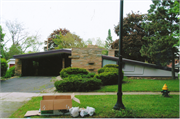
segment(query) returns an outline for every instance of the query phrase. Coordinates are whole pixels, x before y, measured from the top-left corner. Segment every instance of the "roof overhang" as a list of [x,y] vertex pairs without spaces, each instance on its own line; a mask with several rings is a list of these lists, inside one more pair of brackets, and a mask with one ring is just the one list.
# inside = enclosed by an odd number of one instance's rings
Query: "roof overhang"
[[[136,64],[149,67],[163,70],[171,71],[173,69],[171,68],[165,67],[154,65],[156,64],[152,64],[139,61],[127,59],[126,58],[122,58],[122,61],[125,62],[133,64]],[[120,60],[119,59],[118,57],[114,57],[105,55],[102,55],[102,59],[106,59],[116,61]],[[177,68],[176,70],[175,68],[175,72],[178,72]]]
[[64,53],[69,54],[71,54],[71,49],[61,49],[57,50],[53,50],[44,52],[32,53],[28,54],[16,55],[12,56],[16,59],[24,59],[35,58],[44,57],[56,55]]

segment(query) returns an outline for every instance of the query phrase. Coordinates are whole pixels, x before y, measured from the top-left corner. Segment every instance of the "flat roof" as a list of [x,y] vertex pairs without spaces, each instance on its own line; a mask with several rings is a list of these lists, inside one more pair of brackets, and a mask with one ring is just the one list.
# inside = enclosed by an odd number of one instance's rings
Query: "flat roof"
[[23,59],[34,58],[48,56],[60,54],[64,53],[69,54],[71,54],[71,49],[60,49],[56,50],[52,50],[43,52],[32,53],[28,54],[16,55],[12,56],[16,59]]

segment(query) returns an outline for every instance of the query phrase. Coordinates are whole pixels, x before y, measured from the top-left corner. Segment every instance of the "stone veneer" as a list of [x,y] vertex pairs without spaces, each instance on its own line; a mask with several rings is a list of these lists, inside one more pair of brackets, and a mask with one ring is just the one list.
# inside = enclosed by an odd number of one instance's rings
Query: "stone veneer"
[[15,59],[15,76],[21,76],[22,72],[22,63],[20,59]]
[[119,49],[112,49],[108,50],[108,56],[116,57],[115,56],[115,51],[119,51]]
[[71,58],[72,58],[71,63],[71,67],[85,68],[86,69],[90,72],[92,72],[97,73],[98,69],[100,69],[102,66],[102,50],[104,50],[100,48],[99,49],[97,45],[88,45],[88,47],[86,48],[72,48],[72,50],[71,55],[73,55],[68,57]]

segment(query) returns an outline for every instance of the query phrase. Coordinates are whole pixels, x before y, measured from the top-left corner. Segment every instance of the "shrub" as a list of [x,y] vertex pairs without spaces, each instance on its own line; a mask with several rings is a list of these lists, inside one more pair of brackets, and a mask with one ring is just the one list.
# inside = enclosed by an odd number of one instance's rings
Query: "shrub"
[[77,75],[75,74],[82,75],[87,75],[88,73],[89,72],[85,69],[81,68],[77,68],[67,67],[69,68],[62,69],[60,73],[60,76],[63,78],[65,78],[69,76],[70,75]]
[[1,58],[1,77],[5,76],[7,69],[8,65],[6,60],[3,58]]
[[84,78],[78,77],[74,76],[76,77],[68,77],[68,78],[64,80],[56,81],[54,84],[57,90],[61,92],[82,92],[94,90],[100,89],[101,84],[102,84],[101,80],[94,78]]
[[[96,78],[101,79],[101,80],[103,84],[104,85],[108,85],[117,84],[118,80],[118,75],[119,71],[118,73],[119,69],[118,71],[118,65],[110,64],[105,65],[102,69],[101,67],[98,71],[98,74],[95,75]],[[124,76],[124,72],[122,70],[122,78]]]
[[112,68],[119,68],[119,66],[115,64],[108,64],[103,67],[106,68],[104,67]]
[[4,77],[5,78],[9,78],[13,76],[14,76],[15,72],[15,66],[14,66],[10,68],[9,69],[6,73]]
[[115,72],[103,72],[103,73],[95,75],[95,78],[100,79],[102,81],[103,85],[111,85],[119,83],[118,82],[118,74]]

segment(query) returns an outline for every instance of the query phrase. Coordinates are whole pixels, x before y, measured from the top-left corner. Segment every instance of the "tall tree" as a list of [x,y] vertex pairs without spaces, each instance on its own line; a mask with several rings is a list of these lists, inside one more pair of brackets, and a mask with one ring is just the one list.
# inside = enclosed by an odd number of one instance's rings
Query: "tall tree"
[[174,2],[175,1],[169,0],[158,0],[154,1],[151,1],[154,3],[150,5],[150,9],[148,11],[147,22],[143,24],[143,28],[148,32],[149,36],[145,36],[142,38],[148,42],[148,44],[143,45],[143,46],[140,52],[141,52],[142,56],[146,56],[153,60],[154,60],[157,65],[165,66],[171,62],[172,62],[172,78],[175,79],[174,64],[174,58],[178,52],[177,48],[172,46],[178,42],[178,38],[175,37],[174,38],[172,34],[179,29],[179,22],[178,17],[179,13],[167,12],[170,10],[169,9],[173,8]]
[[0,49],[2,57],[2,58],[6,57],[3,55],[5,55],[4,51],[3,47],[4,49],[4,43],[3,45],[4,39],[5,34],[3,32],[2,34],[2,29],[0,25]]
[[[146,34],[146,33],[142,27],[142,22],[143,22],[146,15],[140,14],[139,12],[135,13],[133,12],[126,15],[128,16],[124,18],[123,21],[123,36],[122,40],[123,44],[122,49],[122,56],[125,58],[141,61],[143,61],[148,60],[146,61],[151,62],[146,56],[141,56],[140,50],[142,45],[146,44],[146,41],[142,39]],[[119,39],[118,39],[112,43],[111,48],[114,49],[118,49],[119,47]],[[113,29],[115,29],[115,33],[119,36],[119,24]]]
[[53,44],[55,44],[58,46],[54,48],[57,49],[66,48],[79,47],[85,47],[85,43],[84,42],[78,35],[74,34],[72,34],[69,32],[65,35],[66,36],[62,35],[61,31],[60,34],[56,36],[57,37],[51,40],[55,43]]
[[111,45],[113,42],[111,34],[111,30],[109,28],[108,33],[108,37],[106,38],[105,45],[106,50],[107,49],[111,48]]
[[63,36],[60,35],[66,36],[65,35],[70,31],[66,29],[60,29],[62,28],[55,30],[54,29],[53,33],[50,34],[47,41],[47,50],[52,50],[56,48],[54,47],[58,47],[58,45],[54,43],[53,39],[58,39]]
[[42,42],[38,41],[39,36],[37,35],[39,34],[33,35],[29,35],[29,33],[25,31],[25,28],[23,24],[16,21],[6,21],[6,26],[9,32],[8,32],[6,36],[8,37],[7,39],[12,42],[12,47],[14,48],[16,46],[18,50],[20,46],[21,48],[21,53],[25,53],[28,48],[39,47],[39,45],[42,45]]

